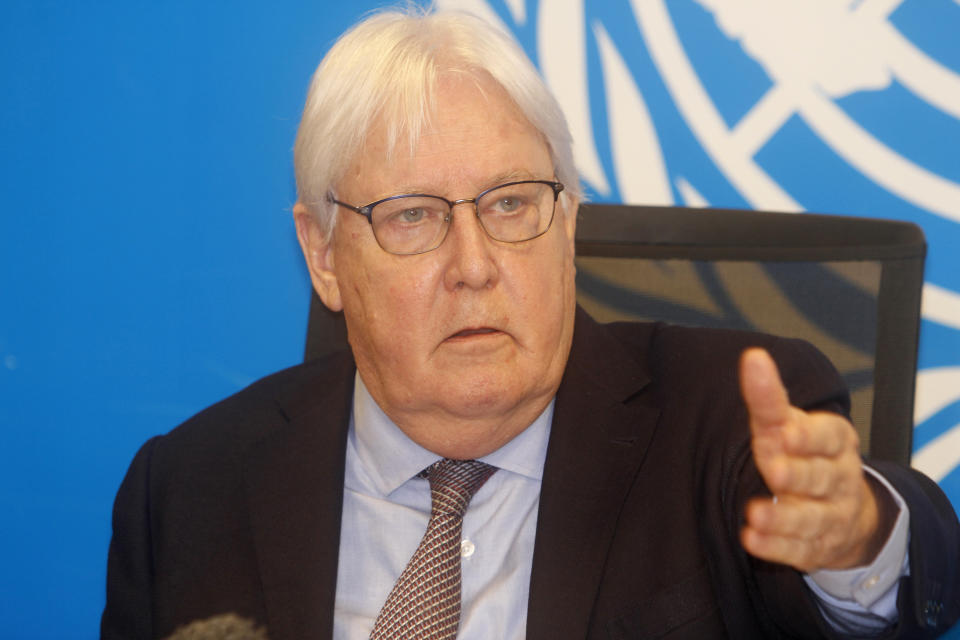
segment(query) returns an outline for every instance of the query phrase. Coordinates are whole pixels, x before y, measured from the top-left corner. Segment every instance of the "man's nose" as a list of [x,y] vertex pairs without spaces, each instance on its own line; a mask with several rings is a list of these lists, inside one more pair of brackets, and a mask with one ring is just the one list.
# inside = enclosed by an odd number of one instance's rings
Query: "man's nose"
[[489,237],[481,225],[476,213],[476,207],[471,203],[459,203],[451,211],[450,229],[444,243],[450,253],[449,262],[444,278],[446,287],[452,290],[465,287],[475,289],[491,288],[498,280],[498,268],[494,258],[494,254],[496,241]]

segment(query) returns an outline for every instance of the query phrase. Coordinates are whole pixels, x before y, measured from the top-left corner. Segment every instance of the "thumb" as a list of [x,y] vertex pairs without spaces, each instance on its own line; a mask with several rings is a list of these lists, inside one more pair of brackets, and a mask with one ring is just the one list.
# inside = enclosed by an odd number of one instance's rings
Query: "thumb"
[[743,352],[740,361],[740,382],[741,390],[750,418],[750,426],[754,436],[759,435],[763,430],[782,426],[790,420],[790,407],[788,394],[780,378],[777,367],[770,355],[762,348],[749,348]]

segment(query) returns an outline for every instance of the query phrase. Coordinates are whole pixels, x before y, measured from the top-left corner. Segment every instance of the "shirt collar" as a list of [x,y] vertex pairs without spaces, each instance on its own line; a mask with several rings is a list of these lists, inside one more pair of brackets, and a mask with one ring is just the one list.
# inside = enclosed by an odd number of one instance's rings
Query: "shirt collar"
[[[440,456],[420,446],[404,434],[382,410],[372,397],[357,372],[355,380],[350,438],[364,472],[376,490],[386,497],[418,473],[438,460]],[[523,431],[499,449],[480,459],[498,468],[541,481],[554,408],[553,399],[545,410]]]

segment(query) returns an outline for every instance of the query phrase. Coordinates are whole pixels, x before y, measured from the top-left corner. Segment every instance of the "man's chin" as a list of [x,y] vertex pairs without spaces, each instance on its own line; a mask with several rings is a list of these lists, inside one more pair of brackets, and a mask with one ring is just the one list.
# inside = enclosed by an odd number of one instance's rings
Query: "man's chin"
[[549,394],[538,394],[535,390],[505,381],[495,384],[488,379],[473,384],[465,377],[450,379],[451,385],[437,387],[441,392],[440,397],[434,396],[428,403],[405,407],[391,416],[402,430],[417,444],[441,456],[462,459],[478,458],[499,449],[531,424],[549,403]]

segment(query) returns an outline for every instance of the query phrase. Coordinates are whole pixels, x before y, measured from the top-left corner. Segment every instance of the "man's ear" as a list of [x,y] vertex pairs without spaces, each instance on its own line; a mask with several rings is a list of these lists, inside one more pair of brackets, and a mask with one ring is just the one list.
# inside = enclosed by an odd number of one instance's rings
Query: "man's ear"
[[331,239],[327,240],[316,218],[303,203],[297,202],[294,206],[293,210],[298,239],[305,258],[313,286],[323,303],[333,311],[341,311],[343,307],[334,266],[334,253]]
[[561,216],[561,221],[565,228],[571,254],[575,253],[575,241],[576,225],[579,212],[579,199],[571,196],[565,197],[566,203],[563,209],[563,216]]

